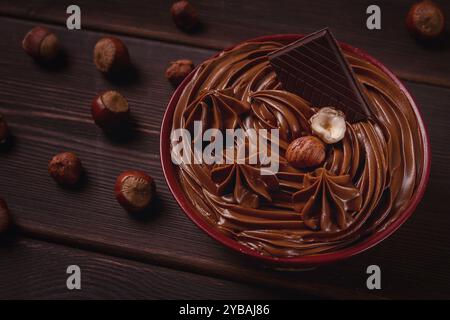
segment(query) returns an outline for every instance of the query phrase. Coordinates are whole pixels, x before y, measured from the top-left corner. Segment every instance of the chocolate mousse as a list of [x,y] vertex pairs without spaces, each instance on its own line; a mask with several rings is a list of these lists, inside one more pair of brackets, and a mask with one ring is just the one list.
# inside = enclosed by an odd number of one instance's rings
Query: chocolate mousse
[[[191,133],[194,121],[201,121],[203,131],[212,128],[223,132],[227,129],[254,129],[258,132],[268,132],[260,129],[279,129],[279,170],[271,174],[261,174],[263,166],[260,162],[244,163],[224,161],[214,164],[181,162],[176,165],[180,184],[186,196],[199,215],[220,232],[263,255],[278,257],[288,257],[323,254],[351,246],[369,235],[384,229],[397,219],[410,203],[421,178],[424,155],[421,133],[418,129],[418,120],[413,108],[399,86],[378,67],[351,52],[333,53],[331,59],[339,59],[339,53],[349,66],[356,85],[348,90],[354,93],[352,108],[357,108],[358,102],[369,109],[360,109],[356,117],[338,102],[333,106],[333,98],[324,106],[314,100],[310,101],[282,82],[271,62],[273,54],[285,51],[286,43],[270,42],[247,42],[207,60],[198,67],[181,94],[174,113],[172,130],[186,129]],[[321,89],[340,85],[353,80],[347,77],[339,84],[330,82],[316,86]],[[303,50],[305,61],[317,59],[314,50]],[[305,154],[320,158],[306,161],[298,157]],[[253,140],[249,138],[245,148],[250,149]],[[331,76],[324,69],[323,79]],[[192,134],[192,146],[198,137]],[[307,136],[307,141],[294,141]],[[314,70],[314,78],[321,77]],[[286,154],[288,149],[295,154]]]

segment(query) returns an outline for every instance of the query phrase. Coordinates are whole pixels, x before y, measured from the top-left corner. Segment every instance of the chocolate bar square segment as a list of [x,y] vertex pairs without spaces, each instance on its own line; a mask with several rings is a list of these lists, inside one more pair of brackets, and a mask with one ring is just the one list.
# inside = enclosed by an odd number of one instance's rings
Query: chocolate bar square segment
[[362,89],[362,85],[358,80],[334,37],[327,27],[288,45],[268,55],[271,64],[284,89],[300,96],[311,103],[313,107],[333,107],[344,112],[347,121],[352,123],[370,119],[371,102]]

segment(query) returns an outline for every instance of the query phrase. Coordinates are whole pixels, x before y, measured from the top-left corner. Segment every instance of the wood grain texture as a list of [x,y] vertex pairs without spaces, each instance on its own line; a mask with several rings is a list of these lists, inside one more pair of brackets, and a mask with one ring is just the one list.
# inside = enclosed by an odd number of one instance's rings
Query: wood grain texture
[[[67,66],[57,70],[49,70],[38,66],[21,51],[20,40],[33,23],[3,17],[0,21],[0,29],[7,30],[4,41],[0,43],[0,112],[6,115],[16,139],[14,147],[9,151],[0,155],[0,194],[7,200],[21,230],[27,235],[114,255],[226,279],[292,290],[333,298],[450,298],[450,272],[443,261],[450,261],[450,222],[445,201],[450,195],[450,170],[448,166],[450,138],[447,134],[449,119],[448,113],[449,89],[411,83],[406,83],[422,109],[425,120],[429,125],[433,155],[433,168],[430,182],[425,198],[411,219],[393,236],[375,248],[344,262],[306,272],[271,271],[250,262],[220,246],[195,227],[180,210],[166,186],[159,162],[159,129],[162,116],[173,89],[163,76],[167,62],[179,58],[189,58],[198,63],[213,51],[139,39],[123,37],[130,50],[138,76],[129,83],[121,85],[111,83],[97,72],[91,61],[92,48],[101,34],[88,31],[70,32],[55,28],[68,54]],[[110,87],[119,89],[129,100],[137,128],[135,136],[126,143],[108,140],[95,126],[89,115],[89,102],[96,92]],[[125,213],[114,200],[113,185],[115,177],[123,170],[130,167],[144,170],[154,176],[158,191],[158,201],[150,215],[143,219],[134,219]],[[58,150],[73,150],[79,154],[87,170],[87,181],[80,190],[64,190],[57,187],[47,174],[47,162]],[[382,290],[374,293],[366,289],[366,267],[371,264],[378,264],[383,270]]]
[[[237,0],[218,1],[202,0],[192,0],[203,22],[203,28],[193,34],[188,34],[178,31],[172,21],[169,11],[172,1],[162,0],[142,1],[138,0],[120,1],[94,1],[82,0],[77,2],[82,11],[82,27],[91,29],[180,43],[209,48],[222,49],[243,40],[262,35],[282,33],[309,33],[327,26],[333,30],[339,40],[347,42],[366,51],[379,59],[404,79],[428,83],[450,87],[450,33],[447,33],[443,40],[433,45],[423,45],[414,40],[407,32],[404,21],[409,8],[416,0],[377,1],[382,13],[382,29],[371,31],[366,28],[366,8],[374,2],[369,0],[330,1],[290,0],[270,1],[248,0],[244,2]],[[67,6],[73,3],[69,0],[56,1],[48,0],[2,0],[0,4],[0,14],[17,17],[28,18],[64,25],[67,17],[66,10]],[[436,0],[442,7],[445,14],[450,18],[450,1]]]
[[[40,241],[25,239],[0,244],[0,284],[0,299],[280,299],[285,298],[286,294],[236,283],[164,268],[88,252]],[[67,290],[66,282],[69,275],[66,271],[69,265],[78,265],[81,270],[81,290]]]

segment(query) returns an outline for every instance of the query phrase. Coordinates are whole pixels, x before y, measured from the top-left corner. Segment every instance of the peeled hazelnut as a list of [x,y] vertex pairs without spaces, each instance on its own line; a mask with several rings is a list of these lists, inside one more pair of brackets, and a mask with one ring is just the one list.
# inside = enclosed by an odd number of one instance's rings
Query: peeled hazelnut
[[11,224],[11,219],[9,210],[6,203],[3,199],[0,198],[0,234],[2,234],[8,230]]
[[9,135],[10,135],[8,126],[2,115],[0,113],[0,145],[4,144],[7,142]]
[[194,29],[199,23],[198,15],[194,7],[187,1],[179,1],[174,3],[171,8],[171,14],[174,21],[177,27],[186,31],[190,31]]
[[193,71],[194,67],[194,65],[192,61],[188,60],[177,60],[179,61],[171,62],[169,67],[166,71],[166,77],[175,87],[179,85],[187,76],[191,72]]
[[430,0],[425,0],[420,2],[413,5],[409,11],[407,16],[406,23],[408,30],[414,35],[420,38],[425,39],[430,39],[438,37],[442,33],[444,29],[445,23],[445,19],[441,8],[437,4]]
[[50,174],[55,181],[61,185],[66,186],[73,186],[77,184],[82,174],[83,170],[81,162],[77,155],[71,152],[63,152],[65,153],[60,153],[54,156],[49,163],[48,170]]
[[39,60],[43,60],[47,61],[55,59],[58,55],[60,50],[59,41],[56,35],[48,29],[44,27],[38,26],[28,32],[24,38],[22,42],[22,47],[29,55],[35,59]]
[[121,40],[117,38],[113,37],[104,37],[97,42],[94,49],[94,62],[98,70],[104,73],[109,74],[118,72],[122,71],[128,67],[130,63],[130,58],[129,53],[127,48]]
[[117,200],[122,207],[129,212],[134,213],[141,212],[149,207],[153,199],[156,188],[153,179],[142,171],[130,170],[122,173],[117,179],[115,185],[115,195]]
[[93,100],[91,106],[91,110],[92,116],[96,124],[104,130],[110,132],[116,129],[120,129],[123,125],[127,124],[129,119],[129,106],[127,101],[120,93],[116,91],[111,90],[102,93],[96,96]]
[[285,156],[288,162],[293,166],[297,168],[306,168],[319,166],[325,160],[326,152],[326,148],[324,143],[319,139],[313,136],[305,136],[298,138],[291,142],[286,151]]
[[326,107],[321,109],[315,114],[310,119],[312,132],[317,136],[323,141],[328,144],[332,144],[337,142],[343,139],[345,135],[346,129],[345,115],[340,111],[330,107]]

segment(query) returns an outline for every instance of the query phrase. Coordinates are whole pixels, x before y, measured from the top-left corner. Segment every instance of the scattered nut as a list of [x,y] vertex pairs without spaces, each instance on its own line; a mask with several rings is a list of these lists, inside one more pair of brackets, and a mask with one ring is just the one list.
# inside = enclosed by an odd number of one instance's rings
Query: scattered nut
[[102,93],[96,96],[93,100],[91,106],[91,110],[92,116],[96,124],[104,130],[110,132],[119,129],[128,123],[129,117],[129,106],[127,101],[120,93],[116,91],[111,90]]
[[156,190],[155,184],[153,179],[142,171],[130,170],[122,173],[117,179],[115,185],[115,196],[120,205],[127,211],[132,213],[141,212],[149,207],[154,197],[154,194]]
[[344,138],[346,130],[346,126],[345,117],[344,113],[339,110],[330,107],[326,107],[321,109],[315,114],[310,119],[311,124],[311,128],[314,134],[324,141],[325,143],[330,144],[336,143]]
[[10,135],[8,126],[3,116],[0,113],[0,145],[5,144],[7,141]]
[[174,21],[178,28],[182,29],[186,31],[191,31],[197,27],[199,23],[198,15],[194,7],[187,1],[179,1],[174,3],[171,8],[171,14]]
[[166,78],[171,82],[174,87],[178,86],[186,77],[189,73],[193,71],[194,67],[194,65],[192,61],[188,60],[177,60],[179,61],[171,62],[169,67],[166,71]]
[[106,74],[110,74],[122,71],[128,67],[130,63],[130,58],[128,50],[124,43],[120,39],[113,37],[104,37],[97,42],[94,49],[94,62],[98,70]]
[[32,57],[37,60],[47,61],[54,60],[58,55],[60,51],[59,41],[56,35],[48,29],[44,27],[38,26],[28,32],[24,38],[22,42],[22,46],[25,51]]
[[443,32],[445,24],[445,18],[441,8],[437,4],[430,0],[424,0],[413,5],[409,11],[407,16],[406,23],[408,30],[414,35],[420,38],[425,39],[432,39],[437,37]]
[[285,156],[289,163],[293,166],[297,168],[307,168],[319,166],[325,160],[326,152],[326,148],[324,143],[319,139],[313,136],[305,136],[298,138],[291,142],[286,151]]
[[77,184],[82,174],[83,170],[81,162],[77,155],[71,152],[58,153],[60,154],[55,155],[49,163],[48,170],[50,174],[55,181],[61,185],[66,186],[73,186]]
[[8,230],[11,224],[11,219],[9,210],[6,203],[3,199],[0,198],[0,234],[2,234]]

